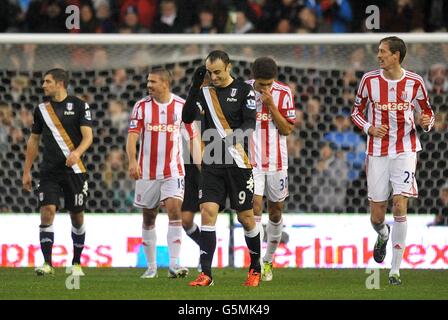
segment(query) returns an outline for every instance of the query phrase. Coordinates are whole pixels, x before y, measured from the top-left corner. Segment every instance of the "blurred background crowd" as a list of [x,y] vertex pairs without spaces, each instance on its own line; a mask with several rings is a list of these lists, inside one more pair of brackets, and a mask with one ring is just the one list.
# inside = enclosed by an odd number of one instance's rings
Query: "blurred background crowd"
[[[26,32],[59,33],[69,32],[92,33],[231,33],[239,34],[250,33],[339,33],[365,32],[366,6],[377,5],[380,11],[380,25],[376,32],[437,32],[446,31],[448,26],[448,2],[443,0],[268,0],[2,0],[0,4],[0,32]],[[76,30],[67,30],[65,22],[68,15],[64,8],[75,4],[80,10],[80,28]]]

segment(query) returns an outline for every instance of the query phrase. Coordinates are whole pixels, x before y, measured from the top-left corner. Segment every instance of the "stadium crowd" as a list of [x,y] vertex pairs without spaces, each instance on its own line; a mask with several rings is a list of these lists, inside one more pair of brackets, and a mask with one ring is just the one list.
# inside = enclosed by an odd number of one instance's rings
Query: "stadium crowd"
[[[85,33],[200,33],[204,34],[215,33],[328,33],[365,32],[366,8],[370,5],[377,5],[380,11],[380,28],[373,31],[380,32],[442,32],[448,29],[448,2],[441,0],[379,0],[375,1],[367,0],[191,0],[185,1],[177,0],[6,0],[0,2],[0,32],[27,32],[60,33],[70,32]],[[65,9],[71,5],[79,6],[80,24],[79,29],[68,30],[65,23],[68,16]]]

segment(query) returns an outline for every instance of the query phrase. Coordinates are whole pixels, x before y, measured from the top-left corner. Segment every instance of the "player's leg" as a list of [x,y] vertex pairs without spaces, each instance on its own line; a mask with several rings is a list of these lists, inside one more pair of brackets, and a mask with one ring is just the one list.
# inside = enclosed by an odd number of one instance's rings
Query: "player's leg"
[[41,223],[39,227],[39,234],[41,249],[44,259],[44,265],[35,269],[37,275],[54,274],[54,270],[52,266],[52,251],[54,240],[54,234],[53,223],[56,211],[56,205],[45,205],[40,208],[41,218]]
[[39,228],[39,234],[41,249],[44,259],[44,265],[35,269],[37,275],[54,274],[54,270],[52,266],[52,251],[54,240],[54,233],[53,224],[56,212],[59,204],[59,200],[61,189],[58,183],[55,179],[50,179],[50,177],[41,176],[37,192],[38,192],[41,220]]
[[194,221],[195,213],[200,211],[199,204],[198,194],[199,190],[199,177],[200,173],[196,166],[186,165],[185,168],[186,172],[185,179],[185,189],[184,198],[181,209],[182,213],[182,225],[187,235],[195,242],[199,245],[200,232],[200,228]]
[[188,269],[179,265],[179,260],[182,241],[182,218],[181,209],[184,192],[184,177],[170,178],[162,182],[161,193],[161,199],[164,201],[169,220],[167,236],[167,241],[170,260],[169,263],[168,276],[171,278],[185,277],[188,273]]
[[218,212],[225,202],[227,195],[227,190],[225,182],[225,169],[219,168],[212,168],[204,166],[201,173],[199,195],[199,199],[201,214],[201,229],[199,241],[200,251],[200,262],[202,271],[196,280],[189,283],[190,286],[210,286],[214,284],[212,276],[212,264],[214,253],[216,249],[216,223]]
[[73,246],[72,275],[85,276],[81,268],[81,255],[84,248],[86,230],[84,222],[84,212],[87,201],[88,193],[88,183],[84,174],[67,174],[62,184],[62,188],[64,193],[65,205],[70,214],[72,229],[71,235],[73,242]]
[[153,278],[157,277],[157,270],[156,249],[157,239],[155,225],[156,219],[158,212],[158,206],[153,208],[143,208],[142,213],[143,218],[142,229],[142,242],[144,251],[147,261],[147,269],[141,278]]
[[388,200],[390,193],[390,187],[389,182],[390,178],[389,169],[389,161],[388,157],[377,157],[367,156],[366,162],[368,193],[371,215],[371,222],[372,226],[378,235],[374,248],[374,260],[378,263],[383,262],[386,255],[386,251],[390,228],[385,222],[385,215],[387,210]]
[[265,189],[265,185],[266,177],[265,173],[253,170],[254,187],[253,208],[255,221],[259,229],[260,235],[260,252],[262,252],[264,235],[264,230],[262,222],[262,215],[264,207],[263,202],[263,197]]
[[393,211],[394,221],[391,238],[392,238],[392,253],[393,251],[391,269],[389,275],[389,282],[394,285],[398,285],[401,284],[400,276],[400,272],[399,272],[405,246],[407,230],[407,219],[408,197],[418,197],[418,191],[417,182],[415,178],[416,162],[416,153],[407,153],[398,155],[396,159],[392,160],[391,169],[391,179],[393,191]]
[[267,236],[267,248],[266,253],[263,258],[263,280],[268,281],[272,280],[273,256],[280,242],[283,228],[283,223],[282,214],[284,206],[284,201],[289,195],[287,170],[285,170],[267,175],[267,189],[266,187],[268,202],[269,219],[266,230]]
[[134,206],[142,209],[143,220],[142,227],[142,242],[147,262],[147,269],[141,278],[153,278],[157,277],[156,245],[157,238],[156,233],[155,224],[158,211],[158,205],[160,201],[161,185],[158,180],[136,180],[135,191]]
[[234,167],[227,169],[227,183],[229,187],[229,193],[231,208],[237,211],[238,216],[238,220],[243,226],[246,242],[250,256],[250,264],[248,277],[244,285],[249,286],[258,286],[261,280],[260,249],[260,233],[255,221],[253,209],[253,205],[254,183],[252,171],[251,169],[243,169]]

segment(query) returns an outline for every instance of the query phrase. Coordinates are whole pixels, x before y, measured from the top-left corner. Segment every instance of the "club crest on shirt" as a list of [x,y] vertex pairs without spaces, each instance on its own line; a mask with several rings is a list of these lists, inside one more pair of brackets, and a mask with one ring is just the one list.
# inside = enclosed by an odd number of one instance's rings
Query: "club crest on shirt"
[[232,88],[231,91],[230,95],[231,97],[235,97],[237,92],[237,88]]
[[401,97],[401,98],[403,101],[407,101],[407,92],[405,91],[403,91]]
[[75,114],[73,110],[73,103],[67,103],[66,105],[66,109],[68,110],[64,111],[64,115],[73,115]]

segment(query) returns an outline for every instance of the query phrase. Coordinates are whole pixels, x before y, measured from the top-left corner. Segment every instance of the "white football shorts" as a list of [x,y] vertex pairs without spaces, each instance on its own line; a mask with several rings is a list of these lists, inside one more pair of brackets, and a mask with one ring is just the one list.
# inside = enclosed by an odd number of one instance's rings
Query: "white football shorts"
[[288,182],[288,177],[287,170],[285,170],[274,172],[266,172],[255,170],[253,170],[254,184],[255,182],[254,191],[254,195],[262,196],[265,195],[269,201],[276,202],[281,202],[285,200],[289,195]]
[[168,198],[175,198],[179,199],[183,201],[184,191],[184,178],[183,176],[177,177],[158,180],[146,180],[141,179],[136,181],[135,189],[134,204],[135,207],[152,209],[158,207],[160,203]]
[[402,195],[408,197],[418,197],[418,189],[415,174],[417,158],[417,154],[413,152],[406,153],[401,153],[397,155],[377,157],[379,156],[367,156],[366,161],[368,192],[368,199],[375,202],[388,201],[392,190],[392,195]]

